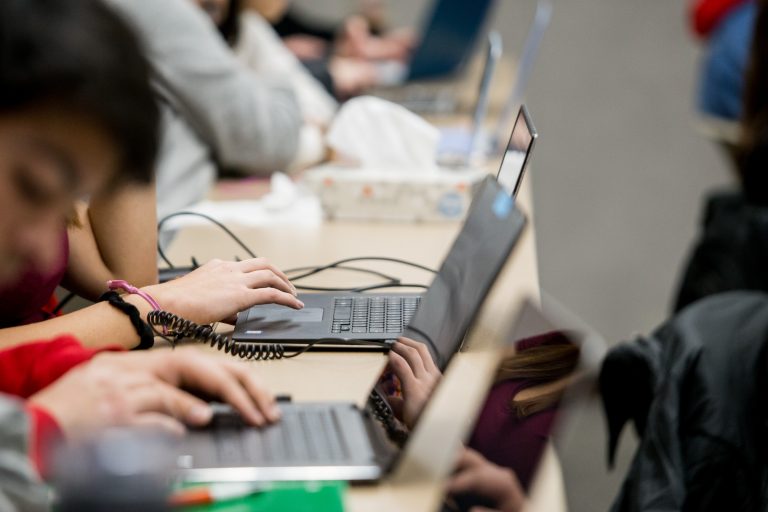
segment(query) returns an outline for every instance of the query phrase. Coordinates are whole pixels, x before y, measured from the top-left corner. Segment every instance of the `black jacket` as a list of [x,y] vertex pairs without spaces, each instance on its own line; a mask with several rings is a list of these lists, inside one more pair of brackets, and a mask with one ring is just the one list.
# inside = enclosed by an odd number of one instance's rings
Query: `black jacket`
[[686,308],[649,336],[616,347],[610,351],[603,365],[600,381],[610,433],[609,455],[612,459],[621,429],[628,420],[633,420],[641,440],[628,474],[612,509],[616,512],[645,511],[692,511],[713,510],[768,511],[768,380],[768,295],[754,292],[734,292],[713,296]]

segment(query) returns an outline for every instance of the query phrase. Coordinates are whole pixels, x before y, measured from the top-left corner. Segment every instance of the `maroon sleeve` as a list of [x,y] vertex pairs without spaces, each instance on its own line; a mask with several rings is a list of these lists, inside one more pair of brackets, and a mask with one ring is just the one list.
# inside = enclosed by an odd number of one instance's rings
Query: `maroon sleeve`
[[90,359],[97,353],[103,350],[123,350],[119,347],[109,347],[105,349],[86,349],[73,336],[59,336],[51,341],[43,341],[24,344],[0,351],[0,392],[26,398],[49,385],[72,368]]

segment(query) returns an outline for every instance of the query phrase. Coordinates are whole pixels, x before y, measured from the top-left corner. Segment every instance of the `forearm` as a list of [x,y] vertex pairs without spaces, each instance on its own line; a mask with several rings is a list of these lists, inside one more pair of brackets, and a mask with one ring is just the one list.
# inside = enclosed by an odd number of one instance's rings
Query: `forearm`
[[[27,343],[33,340],[50,339],[62,335],[73,335],[84,347],[95,348],[101,348],[118,345],[125,348],[132,348],[138,345],[140,340],[127,315],[105,302],[101,302],[68,314],[32,324],[0,329],[0,349],[11,347]],[[147,313],[152,309],[140,296],[128,295],[123,299],[138,308],[142,318],[146,318]]]
[[70,228],[68,233],[70,249],[68,268],[63,283],[66,288],[93,301],[105,290],[107,279],[124,279],[139,287],[157,283],[156,246],[156,211],[154,186],[125,185],[120,190],[108,195],[94,197],[89,205],[78,204],[77,211],[81,226]]

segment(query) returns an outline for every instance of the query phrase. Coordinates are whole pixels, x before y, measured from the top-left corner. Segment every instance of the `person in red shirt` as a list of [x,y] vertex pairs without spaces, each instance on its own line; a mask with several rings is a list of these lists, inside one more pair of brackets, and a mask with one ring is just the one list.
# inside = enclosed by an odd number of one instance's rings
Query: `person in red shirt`
[[[149,82],[148,67],[135,36],[122,20],[97,0],[5,0],[0,3],[0,284],[9,282],[30,264],[45,273],[60,260],[62,228],[78,198],[91,197],[126,181],[149,182],[158,144],[158,109]],[[40,332],[39,341],[16,340],[0,353],[0,501],[0,510],[44,510],[50,503],[37,475],[45,474],[50,442],[61,437],[64,441],[81,438],[106,427],[144,425],[182,433],[186,426],[203,426],[213,417],[210,406],[186,390],[194,390],[232,404],[250,424],[261,425],[280,418],[274,399],[248,367],[230,359],[214,358],[192,348],[126,353],[123,348],[137,342],[128,315],[102,302],[83,315]],[[164,308],[202,322],[221,320],[258,302],[278,302],[297,308],[302,307],[286,277],[262,259],[239,262],[213,262],[172,284],[144,287]],[[144,319],[150,307],[139,295],[128,295],[123,302],[134,305]],[[97,348],[84,348],[80,333],[98,341]],[[78,339],[69,334],[70,321],[79,325]]]

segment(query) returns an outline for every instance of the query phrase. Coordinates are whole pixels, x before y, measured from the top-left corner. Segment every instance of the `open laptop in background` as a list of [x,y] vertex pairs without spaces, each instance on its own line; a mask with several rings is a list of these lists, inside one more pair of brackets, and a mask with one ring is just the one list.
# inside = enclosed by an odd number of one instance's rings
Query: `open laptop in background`
[[[548,478],[558,478],[558,467],[552,454],[562,456],[580,433],[579,422],[587,412],[587,402],[594,394],[601,361],[607,347],[602,337],[546,295],[541,308],[528,301],[520,309],[514,321],[501,331],[503,337],[513,343],[502,350],[501,364],[481,403],[484,403],[467,439],[467,446],[478,451],[493,464],[510,469],[514,472],[528,500],[533,499],[531,510],[567,509],[560,506],[566,496],[531,496],[536,478],[541,475],[543,462],[548,459],[550,464]],[[461,495],[456,497],[454,510],[467,511],[474,506],[497,507],[482,496]],[[559,489],[550,485],[548,491]]]
[[538,0],[533,21],[527,35],[517,68],[515,83],[502,111],[496,129],[488,136],[490,151],[500,149],[509,125],[515,112],[523,102],[528,85],[544,34],[549,26],[554,8],[553,0]]
[[469,127],[463,125],[440,127],[440,135],[437,160],[441,166],[469,166],[476,155],[485,153],[482,137],[482,131],[486,120],[490,97],[490,89],[495,71],[503,51],[501,34],[497,31],[491,31],[488,35],[481,79],[479,84],[476,102],[472,116],[472,121]]
[[511,195],[516,197],[520,188],[526,170],[529,164],[538,134],[526,105],[521,105],[509,140],[507,144],[497,176],[499,182]]
[[378,64],[378,83],[383,86],[392,86],[419,80],[430,80],[444,78],[460,73],[474,50],[495,0],[434,0],[429,13],[426,17],[419,34],[419,39],[407,63],[395,61],[383,61]]
[[378,86],[372,94],[402,105],[410,110],[420,113],[442,114],[455,112],[457,105],[456,90],[451,80],[462,73],[468,61],[474,53],[496,0],[433,0],[431,6],[425,13],[419,34],[420,39],[407,62],[391,61],[381,61],[377,64]]
[[438,152],[438,162],[444,165],[468,165],[475,161],[481,161],[500,150],[513,114],[521,105],[538,53],[541,41],[551,19],[553,7],[552,0],[538,0],[535,14],[520,55],[515,80],[494,132],[485,131],[485,122],[487,115],[487,106],[492,76],[494,72],[495,64],[502,52],[502,44],[500,36],[494,31],[489,34],[486,56],[477,102],[473,114],[473,121],[470,129],[451,127],[447,129],[441,129],[441,137]]
[[[233,336],[238,342],[279,343],[289,349],[292,345],[298,348],[316,342],[348,349],[374,346],[387,347],[403,334],[420,339],[414,329],[429,333],[432,322],[455,327],[464,333],[469,325],[455,324],[452,315],[446,318],[444,312],[456,310],[462,297],[477,307],[521,234],[526,219],[514,206],[511,198],[493,178],[487,177],[477,189],[464,224],[427,292],[423,295],[411,294],[308,293],[299,295],[306,307],[299,311],[280,305],[257,305],[239,314]],[[432,347],[437,357],[442,352]],[[466,276],[472,276],[471,286]]]
[[[388,441],[384,428],[373,416],[387,414],[380,409],[373,411],[360,410],[352,403],[288,403],[281,406],[282,418],[280,422],[262,429],[245,426],[239,418],[230,414],[219,415],[213,423],[213,430],[191,431],[180,451],[179,464],[186,479],[200,481],[306,480],[316,479],[375,480],[385,474],[393,465],[400,451]],[[404,333],[429,345],[437,366],[443,371],[462,345],[466,331],[472,323],[496,277],[506,262],[522,227],[523,218],[508,194],[492,177],[488,177],[477,195],[475,208],[490,211],[497,220],[476,216],[470,220],[478,223],[466,232],[462,243],[457,241],[460,251],[452,251],[424,301]],[[508,226],[505,233],[498,232],[501,225]],[[474,263],[466,266],[466,257]]]

